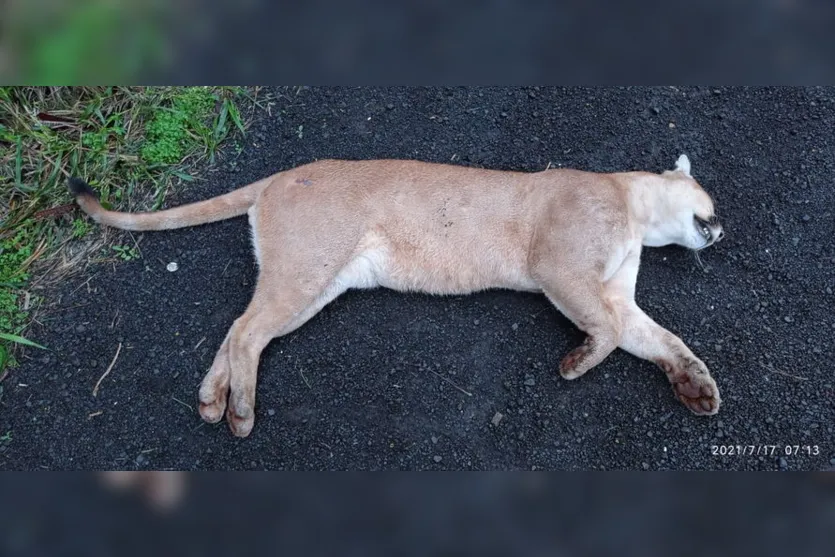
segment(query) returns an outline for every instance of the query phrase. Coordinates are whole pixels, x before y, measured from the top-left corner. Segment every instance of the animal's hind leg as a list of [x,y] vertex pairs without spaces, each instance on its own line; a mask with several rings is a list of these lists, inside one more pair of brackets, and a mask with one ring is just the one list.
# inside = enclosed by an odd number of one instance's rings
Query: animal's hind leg
[[205,420],[213,423],[219,421],[225,409],[229,427],[235,435],[243,437],[248,436],[254,424],[255,389],[257,381],[257,369],[261,352],[273,338],[291,333],[318,313],[322,308],[346,289],[336,280],[316,294],[312,294],[309,288],[298,287],[289,277],[286,281],[278,280],[273,283],[282,285],[278,291],[271,291],[266,288],[258,287],[245,313],[234,322],[216,358],[216,364],[205,378],[200,390],[200,412]]
[[212,366],[202,381],[199,393],[199,411],[204,420],[210,423],[216,423],[222,419],[226,406],[230,380],[230,371],[228,358],[230,331],[226,336],[214,359]]
[[237,436],[249,435],[254,423],[255,385],[260,354],[273,337],[287,334],[300,326],[351,285],[339,280],[336,275],[349,263],[363,232],[362,223],[353,207],[336,201],[322,204],[319,196],[324,194],[320,186],[287,184],[280,181],[265,189],[249,213],[260,271],[254,295],[245,313],[236,320],[216,358],[215,364],[204,380],[200,390],[201,415],[208,421],[218,421],[225,410],[230,427]]

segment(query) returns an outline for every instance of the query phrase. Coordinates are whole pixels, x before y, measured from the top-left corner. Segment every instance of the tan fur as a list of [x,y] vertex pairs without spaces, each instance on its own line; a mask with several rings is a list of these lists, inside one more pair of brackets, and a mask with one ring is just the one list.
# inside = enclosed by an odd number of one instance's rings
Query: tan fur
[[[720,404],[719,392],[705,365],[674,335],[656,324],[635,304],[634,295],[642,245],[678,244],[696,250],[710,245],[722,236],[710,197],[690,175],[690,161],[682,155],[675,170],[657,174],[638,172],[603,174],[556,168],[531,174],[396,160],[354,161],[320,161],[282,172],[228,194],[195,204],[150,214],[129,214],[104,211],[91,196],[79,195],[80,206],[99,222],[133,230],[160,230],[194,225],[248,213],[260,269],[256,289],[247,311],[234,322],[201,386],[199,395],[201,417],[214,424],[226,414],[232,433],[246,437],[253,427],[257,367],[261,352],[272,339],[297,329],[346,289],[382,286],[397,290],[459,295],[494,287],[541,292],[588,336],[585,343],[563,358],[559,372],[567,379],[578,378],[619,347],[662,367],[680,400],[696,414],[716,414]],[[693,216],[712,222],[700,225]]]

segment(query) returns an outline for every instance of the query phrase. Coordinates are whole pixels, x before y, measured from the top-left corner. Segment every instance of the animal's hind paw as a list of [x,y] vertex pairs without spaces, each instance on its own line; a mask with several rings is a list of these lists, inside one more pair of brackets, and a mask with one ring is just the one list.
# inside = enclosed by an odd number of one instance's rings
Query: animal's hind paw
[[222,419],[227,406],[227,400],[229,389],[229,372],[224,368],[213,368],[205,377],[199,389],[199,412],[203,420],[213,424],[218,422]]
[[235,436],[240,437],[248,437],[254,426],[254,409],[246,400],[244,396],[233,393],[226,411],[227,421],[230,429]]

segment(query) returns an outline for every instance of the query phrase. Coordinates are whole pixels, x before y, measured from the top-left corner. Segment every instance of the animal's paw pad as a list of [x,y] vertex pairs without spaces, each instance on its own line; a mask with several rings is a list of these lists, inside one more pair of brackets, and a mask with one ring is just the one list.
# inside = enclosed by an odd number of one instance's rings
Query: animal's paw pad
[[703,362],[689,361],[679,367],[671,365],[667,362],[659,362],[658,364],[667,374],[677,398],[690,410],[697,415],[712,415],[717,413],[721,404],[718,388]]

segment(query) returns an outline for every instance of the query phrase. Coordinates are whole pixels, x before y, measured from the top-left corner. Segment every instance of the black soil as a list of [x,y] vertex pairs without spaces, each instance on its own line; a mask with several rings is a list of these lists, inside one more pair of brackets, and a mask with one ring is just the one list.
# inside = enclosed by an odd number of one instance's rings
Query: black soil
[[[824,469],[835,463],[833,364],[835,261],[835,89],[744,88],[569,89],[437,88],[400,89],[341,88],[280,91],[271,115],[259,114],[240,153],[169,205],[215,196],[283,169],[322,158],[400,158],[529,171],[557,165],[599,171],[668,169],[682,151],[691,157],[694,175],[714,197],[728,237],[702,254],[703,270],[687,249],[646,249],[638,284],[637,302],[657,321],[679,335],[709,365],[725,400],[717,416],[697,418],[676,401],[662,371],[619,350],[578,381],[565,381],[556,373],[560,359],[584,337],[539,295],[494,291],[461,297],[408,295],[382,290],[346,293],[299,331],[271,343],[261,359],[255,428],[248,439],[233,438],[225,423],[204,425],[196,411],[196,390],[231,322],[245,309],[257,275],[245,218],[184,230],[147,234],[141,239],[141,260],[96,267],[50,292],[32,337],[51,351],[32,351],[3,383],[0,422],[0,469],[178,468],[187,469]],[[121,344],[121,354],[94,398],[92,390]],[[730,445],[740,446],[745,454],[713,454]]]

